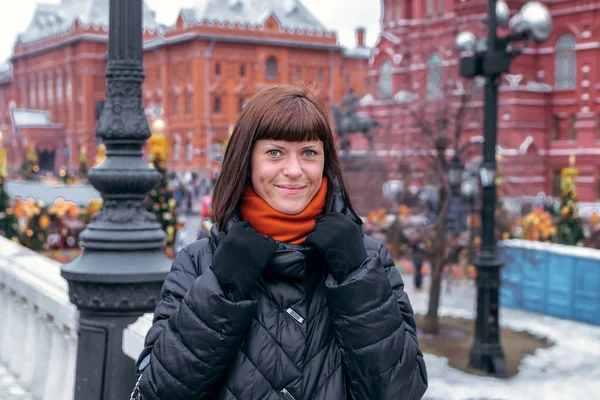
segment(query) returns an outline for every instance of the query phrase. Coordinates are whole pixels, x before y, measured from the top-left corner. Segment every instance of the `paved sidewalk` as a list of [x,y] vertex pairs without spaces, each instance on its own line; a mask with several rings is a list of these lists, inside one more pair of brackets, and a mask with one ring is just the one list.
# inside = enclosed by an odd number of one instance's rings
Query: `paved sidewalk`
[[[548,338],[554,345],[546,349],[539,349],[535,354],[524,358],[518,374],[507,380],[469,375],[448,366],[446,359],[430,355],[425,356],[429,379],[429,388],[423,400],[532,400],[597,399],[600,392],[600,326],[560,319],[530,312],[501,307],[500,322],[502,326]],[[475,315],[475,305],[476,295],[474,281],[461,280],[452,283],[450,294],[446,291],[446,282],[442,291],[440,315],[473,319]],[[425,288],[419,291],[414,289],[412,275],[403,274],[406,290],[416,313],[425,315],[428,303],[428,289],[426,280]]]
[[18,386],[15,377],[11,375],[5,366],[0,365],[0,400],[34,400],[31,394],[27,393],[25,390]]

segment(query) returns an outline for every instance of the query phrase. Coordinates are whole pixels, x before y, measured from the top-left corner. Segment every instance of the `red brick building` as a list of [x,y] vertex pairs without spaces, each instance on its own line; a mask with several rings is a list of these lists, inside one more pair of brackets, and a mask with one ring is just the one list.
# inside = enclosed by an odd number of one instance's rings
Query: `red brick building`
[[[150,119],[159,117],[166,121],[172,145],[169,168],[177,171],[192,170],[207,176],[217,168],[223,143],[228,137],[243,101],[262,88],[273,84],[303,82],[314,85],[314,89],[328,104],[340,102],[351,85],[358,94],[364,95],[370,49],[364,45],[364,30],[357,28],[357,47],[350,49],[340,47],[336,33],[328,31],[298,0],[284,2],[261,0],[250,7],[243,1],[208,0],[203,9],[182,9],[174,26],[161,26],[156,23],[154,12],[144,5],[144,65],[146,76],[143,88],[143,99]],[[10,64],[0,68],[0,130],[4,132],[5,145],[9,150],[9,163],[14,170],[21,163],[23,142],[32,141],[47,160],[46,169],[57,171],[62,165],[75,171],[81,146],[86,146],[90,155],[95,153],[96,140],[94,133],[98,112],[105,97],[105,77],[107,45],[108,0],[63,0],[57,5],[39,4],[28,29],[17,39]]]
[[[543,1],[551,11],[553,22],[553,34],[549,40],[539,45],[529,44],[522,54],[513,61],[511,73],[503,78],[500,88],[498,141],[509,195],[516,196],[534,196],[540,192],[557,194],[560,169],[566,166],[572,154],[579,169],[578,188],[581,201],[591,202],[600,198],[600,12],[600,0],[555,0]],[[408,109],[415,98],[439,94],[445,81],[458,77],[458,61],[455,43],[456,34],[467,29],[479,37],[485,37],[485,26],[480,22],[486,11],[487,0],[383,0],[382,32],[369,61],[369,76],[372,83],[367,96],[363,98],[361,111],[379,120],[388,128],[377,132],[378,154],[388,160],[392,178],[399,160],[415,162],[409,152],[414,136],[419,134],[409,118]],[[472,113],[473,117],[468,120],[467,135],[482,135],[483,127],[481,113]],[[521,8],[525,1],[507,0],[513,14]],[[366,143],[357,138],[353,147],[360,150]],[[478,98],[471,106],[481,109],[482,103]]]

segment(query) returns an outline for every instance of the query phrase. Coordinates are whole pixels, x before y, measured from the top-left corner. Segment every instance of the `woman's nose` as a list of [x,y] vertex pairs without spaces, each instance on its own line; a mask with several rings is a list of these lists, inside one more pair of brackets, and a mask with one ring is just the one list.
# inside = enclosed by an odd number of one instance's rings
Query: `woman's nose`
[[285,163],[284,174],[287,176],[293,177],[297,177],[302,175],[302,170],[300,162],[297,158],[293,157],[288,160],[287,159]]

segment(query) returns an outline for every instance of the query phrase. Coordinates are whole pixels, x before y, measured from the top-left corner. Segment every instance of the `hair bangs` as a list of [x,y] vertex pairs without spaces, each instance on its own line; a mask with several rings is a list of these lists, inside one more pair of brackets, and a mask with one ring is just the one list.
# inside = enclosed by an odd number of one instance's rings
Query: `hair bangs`
[[280,100],[265,112],[257,127],[255,140],[260,140],[265,139],[298,142],[319,140],[325,142],[331,134],[328,121],[326,115],[313,104],[305,98],[295,96],[291,96]]

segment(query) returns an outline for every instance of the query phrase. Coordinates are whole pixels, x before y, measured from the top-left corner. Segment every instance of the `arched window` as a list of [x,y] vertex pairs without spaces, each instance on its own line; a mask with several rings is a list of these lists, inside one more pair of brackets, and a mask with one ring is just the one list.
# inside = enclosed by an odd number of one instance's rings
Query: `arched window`
[[215,74],[216,76],[220,76],[221,74],[221,67],[220,63],[217,62],[215,65]]
[[35,78],[30,78],[30,84],[29,103],[29,107],[35,107],[36,103],[36,81],[33,79]]
[[186,162],[191,162],[193,157],[193,147],[192,143],[188,141],[186,144]]
[[380,98],[386,98],[391,97],[393,92],[392,77],[392,68],[390,62],[384,61],[380,68],[379,86]]
[[245,77],[245,65],[243,64],[240,65],[240,69],[239,74],[240,72],[240,77]]
[[277,80],[278,70],[277,61],[275,57],[271,56],[266,60],[265,71],[265,80],[271,80],[269,81]]
[[220,97],[216,97],[214,100],[214,105],[213,112],[219,114],[222,112],[222,106]]
[[38,106],[44,107],[45,93],[45,83],[42,75],[40,75],[38,83]]
[[59,72],[59,74],[56,79],[55,86],[56,84],[56,99],[58,103],[61,103],[63,98],[62,96],[63,86],[62,77]]
[[178,141],[174,141],[173,144],[173,161],[178,162],[180,159],[180,144]]
[[435,96],[441,94],[442,86],[442,73],[441,69],[442,63],[441,56],[437,53],[433,53],[429,58],[427,64],[427,96]]
[[575,49],[575,40],[572,35],[563,35],[558,40],[556,49],[555,72],[555,84],[556,88],[565,89],[570,89],[575,87],[576,62]]
[[48,104],[52,104],[54,100],[54,95],[53,97],[54,91],[54,83],[52,77],[52,75],[48,75],[47,78],[46,84],[47,88],[47,98]]

